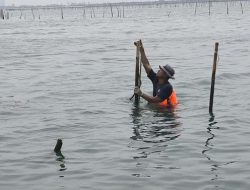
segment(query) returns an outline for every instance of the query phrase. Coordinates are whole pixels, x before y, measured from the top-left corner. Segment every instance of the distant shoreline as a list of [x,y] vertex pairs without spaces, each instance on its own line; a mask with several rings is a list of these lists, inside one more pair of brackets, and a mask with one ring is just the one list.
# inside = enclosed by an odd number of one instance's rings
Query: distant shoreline
[[158,1],[154,1],[134,2],[127,2],[107,3],[97,3],[91,4],[93,3],[85,4],[78,4],[62,5],[55,4],[45,5],[40,5],[34,6],[30,5],[12,6],[8,6],[0,7],[0,9],[10,10],[29,9],[46,9],[65,8],[90,8],[107,7],[114,6],[112,7],[119,6],[139,6],[156,5],[175,4],[182,4],[205,3],[212,2],[210,3],[223,2],[237,2],[250,1],[248,0],[192,0],[188,1],[178,0],[172,0],[168,1],[160,0]]

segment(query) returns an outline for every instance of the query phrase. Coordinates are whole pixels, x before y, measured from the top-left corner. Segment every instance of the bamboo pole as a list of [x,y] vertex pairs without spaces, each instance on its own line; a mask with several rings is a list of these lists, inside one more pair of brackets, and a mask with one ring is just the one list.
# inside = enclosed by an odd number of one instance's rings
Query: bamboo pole
[[215,49],[213,63],[212,75],[211,82],[210,96],[209,109],[209,113],[212,114],[213,114],[213,106],[214,94],[215,78],[217,65],[218,55],[218,48],[219,44],[217,41],[215,44]]

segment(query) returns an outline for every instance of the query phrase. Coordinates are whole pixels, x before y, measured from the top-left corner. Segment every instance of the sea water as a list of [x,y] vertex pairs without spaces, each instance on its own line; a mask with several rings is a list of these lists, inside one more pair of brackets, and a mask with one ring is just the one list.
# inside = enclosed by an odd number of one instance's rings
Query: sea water
[[[61,10],[34,10],[35,21],[30,10],[24,11],[20,20],[20,11],[10,12],[10,20],[0,21],[0,123],[0,189],[46,189],[50,190],[63,189],[123,190],[132,189],[144,190],[187,189],[249,189],[250,182],[250,141],[249,116],[250,112],[249,87],[250,75],[250,4],[244,3],[244,13],[241,12],[240,3],[229,4],[229,14],[226,13],[226,3],[214,3],[209,17],[207,4],[198,4],[196,16],[192,4],[146,7],[126,7],[124,18],[111,17],[107,8],[103,18],[102,9],[96,10],[96,18],[91,18],[88,9],[84,18],[80,9],[64,9],[64,20],[60,18]],[[149,105],[143,99],[137,107],[129,99],[134,92],[135,48],[132,42],[142,38],[146,53],[153,69],[157,71],[159,65],[169,64],[176,70],[176,79],[171,81],[177,93],[180,103],[175,110],[162,110]],[[215,41],[219,43],[219,59],[216,76],[214,107],[214,116],[210,115],[208,111],[210,85]],[[148,94],[152,94],[152,85],[143,70],[142,79],[142,91]],[[53,151],[57,138],[63,139],[62,155],[66,158],[58,157]]]

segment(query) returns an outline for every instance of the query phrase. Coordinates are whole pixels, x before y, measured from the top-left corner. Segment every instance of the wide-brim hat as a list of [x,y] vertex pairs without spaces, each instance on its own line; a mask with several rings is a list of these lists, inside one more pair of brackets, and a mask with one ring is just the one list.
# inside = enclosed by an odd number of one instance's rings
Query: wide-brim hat
[[164,71],[169,78],[174,79],[175,79],[174,74],[175,74],[175,70],[170,66],[169,65],[161,66],[159,64],[159,68]]

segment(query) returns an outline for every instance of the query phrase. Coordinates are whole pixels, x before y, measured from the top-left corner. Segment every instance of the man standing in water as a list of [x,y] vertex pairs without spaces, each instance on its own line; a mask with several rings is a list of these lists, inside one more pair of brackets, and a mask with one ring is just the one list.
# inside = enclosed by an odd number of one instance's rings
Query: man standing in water
[[159,66],[159,69],[157,73],[154,72],[147,58],[141,41],[139,43],[141,56],[141,60],[148,77],[152,82],[153,86],[153,96],[143,93],[139,87],[135,87],[134,92],[136,94],[140,96],[144,99],[148,101],[150,103],[156,103],[162,106],[166,107],[170,106],[174,106],[178,103],[175,91],[174,92],[172,85],[169,83],[169,79],[174,79],[174,75],[175,73],[174,69],[172,67],[168,65],[163,66]]

